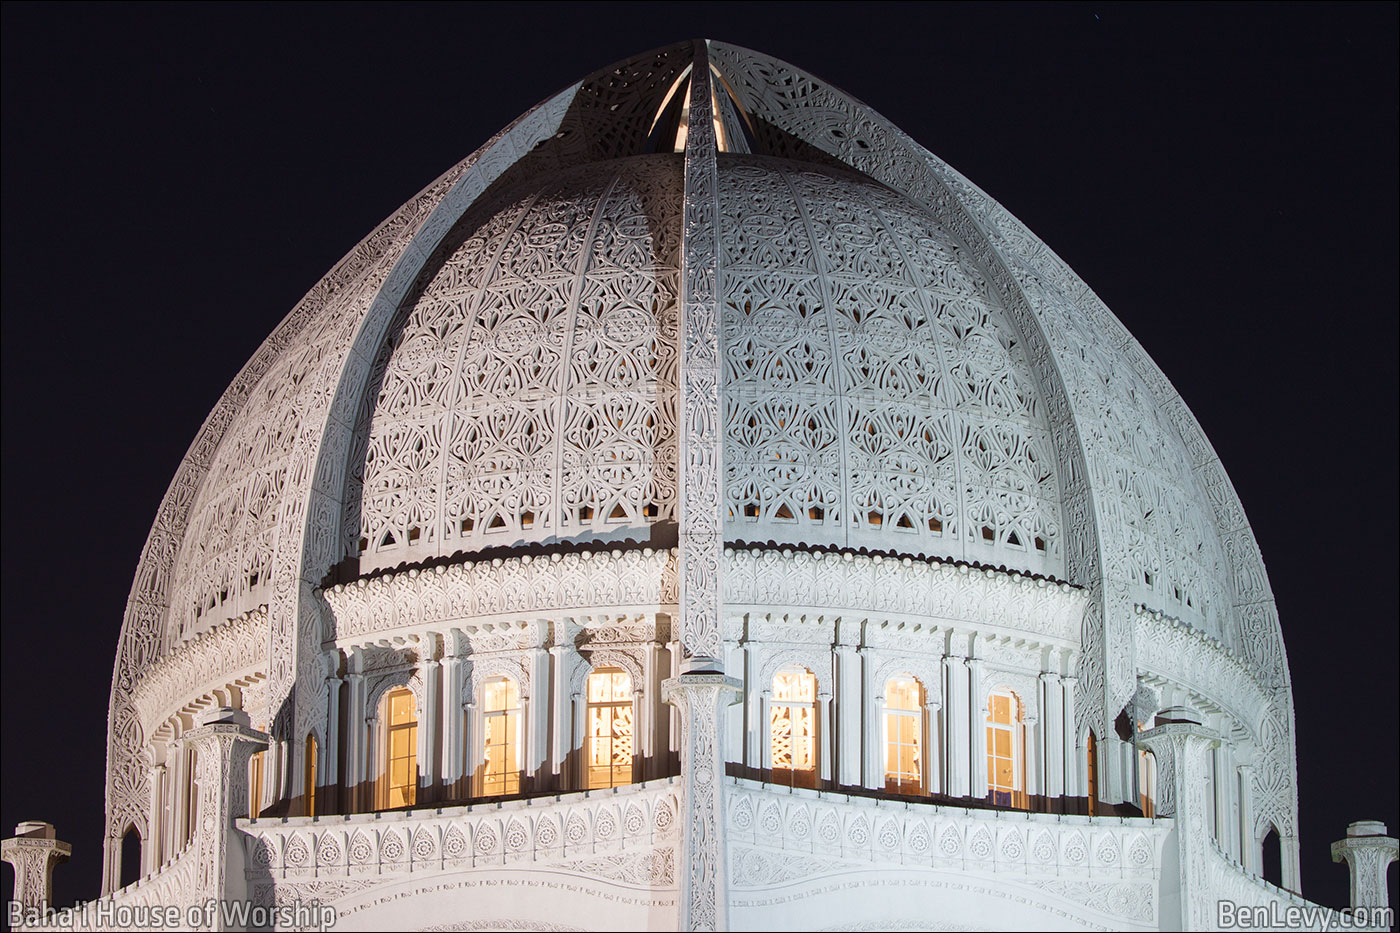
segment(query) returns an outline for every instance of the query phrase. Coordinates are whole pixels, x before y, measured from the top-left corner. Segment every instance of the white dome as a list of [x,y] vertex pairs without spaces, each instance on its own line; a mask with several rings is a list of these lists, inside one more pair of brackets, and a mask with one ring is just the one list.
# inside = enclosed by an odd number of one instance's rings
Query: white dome
[[[713,605],[790,606],[808,573],[824,595],[799,602],[826,627],[870,607],[928,620],[939,591],[961,587],[946,565],[981,567],[999,596],[958,596],[960,611],[1067,683],[1078,734],[1103,736],[1139,692],[1175,682],[1173,698],[1232,718],[1261,750],[1253,799],[1261,825],[1291,826],[1296,806],[1287,666],[1266,574],[1238,499],[1195,419],[1144,350],[1072,271],[1001,206],[868,108],[786,64],[712,42],[716,147],[711,175],[698,174],[678,146],[692,45],[661,49],[598,73],[533,110],[398,211],[328,274],[266,341],[213,411],[164,500],[134,584],[113,686],[108,819],[115,833],[149,802],[139,751],[162,717],[227,680],[260,697],[272,732],[302,739],[326,722],[325,666],[345,663],[348,612],[358,613],[354,638],[367,639],[428,619],[454,625],[437,577],[414,583],[412,606],[374,581],[434,571],[473,598],[492,566],[500,605],[535,608],[532,571],[509,576],[540,554],[560,563],[557,592],[580,592],[594,555],[641,552],[612,594],[578,606],[651,607],[650,639],[667,641],[658,616],[686,617],[687,535],[704,540]],[[715,451],[686,456],[688,386],[702,396],[707,365],[718,372]],[[685,302],[714,309],[714,351],[687,343]],[[686,486],[714,466],[720,480],[708,515],[687,511]],[[236,627],[244,649],[204,649]],[[1035,616],[1053,590],[1054,630]],[[850,567],[818,566],[832,551]],[[324,595],[352,583],[361,596]]]

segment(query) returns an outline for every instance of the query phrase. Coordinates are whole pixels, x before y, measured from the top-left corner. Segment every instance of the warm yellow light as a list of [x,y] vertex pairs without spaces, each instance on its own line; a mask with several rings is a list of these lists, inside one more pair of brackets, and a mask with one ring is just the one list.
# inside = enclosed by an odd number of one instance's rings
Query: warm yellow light
[[625,671],[606,668],[590,673],[587,682],[588,707],[586,721],[587,732],[585,745],[586,783],[589,788],[607,787],[630,783],[632,779],[633,753],[633,711],[631,678]]
[[484,762],[482,772],[482,794],[488,796],[519,793],[521,773],[519,762],[519,706],[518,691],[514,682],[506,677],[487,682],[484,688]]
[[923,702],[923,688],[913,677],[902,676],[887,680],[885,689],[886,790],[894,793],[919,794],[923,792],[922,760]]
[[782,671],[775,675],[770,710],[770,746],[771,768],[774,782],[798,786],[815,787],[817,776],[817,758],[815,705],[816,691],[815,676],[806,670]]

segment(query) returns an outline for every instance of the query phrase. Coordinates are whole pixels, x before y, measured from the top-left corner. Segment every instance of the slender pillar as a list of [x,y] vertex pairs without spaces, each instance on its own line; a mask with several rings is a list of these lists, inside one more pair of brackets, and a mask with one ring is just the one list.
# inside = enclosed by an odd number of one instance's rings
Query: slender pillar
[[972,715],[969,704],[970,697],[967,660],[962,656],[951,655],[944,658],[945,682],[944,719],[945,758],[947,765],[944,792],[952,797],[966,797],[972,795],[970,754],[971,738],[969,724]]
[[[193,885],[194,901],[200,903],[208,900],[237,901],[246,899],[248,892],[245,878],[244,847],[233,820],[245,813],[249,760],[255,752],[267,747],[269,736],[251,729],[246,712],[217,707],[202,718],[202,724],[185,735],[185,743],[197,753],[198,823],[192,845],[197,862]],[[215,919],[214,930],[227,929],[220,911]]]
[[687,673],[663,683],[663,698],[677,708],[681,724],[682,768],[682,834],[680,926],[686,930],[723,930],[727,928],[727,876],[725,834],[725,817],[721,787],[724,772],[723,737],[727,706],[739,699],[740,681],[714,673]]
[[1057,797],[1065,794],[1064,773],[1064,740],[1063,700],[1059,674],[1052,672],[1041,673],[1041,690],[1043,698],[1043,714],[1041,720],[1041,746],[1043,762],[1042,774],[1045,775],[1039,791],[1047,797]]
[[340,752],[340,688],[343,681],[339,674],[340,652],[332,650],[327,653],[326,703],[327,719],[323,747],[317,761],[317,813],[340,813],[341,808],[339,764]]
[[1242,763],[1237,767],[1238,779],[1238,813],[1239,823],[1237,829],[1240,841],[1240,862],[1248,873],[1261,874],[1261,856],[1260,847],[1253,833],[1253,808],[1252,804],[1253,782],[1253,773],[1252,764]]
[[841,619],[837,623],[835,703],[837,716],[835,740],[839,743],[836,756],[839,764],[835,777],[838,784],[845,786],[861,786],[863,767],[862,740],[862,720],[869,714],[863,698],[863,657],[859,648],[860,634],[860,623]]
[[[12,901],[18,904],[36,920],[42,919],[42,912],[51,904],[53,868],[71,856],[71,844],[57,840],[54,825],[45,822],[29,821],[18,824],[15,829],[15,836],[0,843],[0,858],[13,866],[15,879]],[[29,916],[23,916],[20,926],[32,925]]]
[[1087,747],[1081,755],[1079,743],[1079,730],[1074,702],[1077,678],[1070,676],[1060,676],[1062,704],[1062,743],[1063,781],[1062,792],[1072,796],[1079,796],[1087,791]]
[[348,689],[346,743],[347,747],[345,780],[349,793],[347,809],[351,812],[359,812],[367,808],[365,785],[368,778],[367,763],[367,734],[366,685],[363,670],[363,656],[360,648],[352,648],[348,657],[346,678]]
[[429,633],[420,640],[417,667],[424,698],[419,723],[417,739],[418,748],[419,790],[417,798],[419,805],[436,801],[439,795],[439,742],[441,734],[441,668],[437,659],[439,655],[439,635]]
[[986,723],[988,712],[985,694],[982,685],[982,671],[984,662],[980,659],[972,658],[967,660],[968,706],[968,727],[970,735],[969,778],[970,795],[974,797],[986,797],[989,791],[987,777]]
[[162,847],[161,842],[163,809],[162,805],[165,768],[164,764],[153,764],[149,770],[149,782],[150,798],[148,820],[148,829],[144,836],[142,873],[148,874],[158,869],[162,863]]
[[[1153,753],[1157,767],[1157,816],[1174,818],[1176,865],[1164,865],[1163,896],[1160,918],[1163,929],[1200,930],[1214,929],[1217,921],[1214,902],[1209,900],[1208,866],[1203,860],[1209,830],[1207,809],[1212,803],[1209,792],[1210,752],[1219,741],[1218,735],[1196,722],[1174,721],[1140,733],[1137,741]],[[1172,889],[1170,874],[1173,866],[1176,870],[1175,897]]]
[[1389,866],[1400,858],[1400,840],[1387,834],[1387,828],[1382,821],[1360,821],[1349,824],[1346,838],[1332,843],[1331,852],[1333,862],[1345,862],[1350,876],[1350,906],[1355,911],[1361,909],[1384,909],[1389,907],[1387,876]]
[[444,786],[452,799],[460,799],[464,794],[462,780],[464,773],[464,728],[462,698],[464,666],[458,632],[453,632],[447,637],[442,665],[442,758],[440,770]]

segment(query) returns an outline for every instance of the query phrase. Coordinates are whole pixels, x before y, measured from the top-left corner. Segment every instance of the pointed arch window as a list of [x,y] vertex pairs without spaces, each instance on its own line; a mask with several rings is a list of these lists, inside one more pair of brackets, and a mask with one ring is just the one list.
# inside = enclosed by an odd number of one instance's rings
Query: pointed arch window
[[770,706],[770,746],[772,783],[790,786],[816,788],[818,778],[816,699],[816,678],[811,672],[800,668],[789,668],[778,671],[774,678]]
[[987,781],[990,802],[998,805],[1022,808],[1027,806],[1024,779],[1024,735],[1023,716],[1019,699],[1008,690],[996,690],[989,695],[986,729]]
[[924,793],[924,762],[923,758],[924,716],[924,688],[917,679],[905,674],[889,679],[885,685],[884,739],[885,743],[885,788],[887,792],[916,795]]
[[521,769],[519,755],[520,706],[518,689],[514,681],[506,677],[498,677],[486,682],[483,687],[483,760],[480,794],[484,796],[510,795],[520,793]]
[[634,729],[632,680],[629,674],[619,668],[605,667],[591,672],[587,678],[586,747],[586,785],[589,789],[616,786],[631,783],[633,779]]
[[384,759],[385,765],[380,781],[379,806],[382,810],[413,806],[416,802],[417,772],[417,734],[418,726],[415,700],[412,692],[404,688],[397,688],[388,693],[382,702],[381,720],[385,723]]

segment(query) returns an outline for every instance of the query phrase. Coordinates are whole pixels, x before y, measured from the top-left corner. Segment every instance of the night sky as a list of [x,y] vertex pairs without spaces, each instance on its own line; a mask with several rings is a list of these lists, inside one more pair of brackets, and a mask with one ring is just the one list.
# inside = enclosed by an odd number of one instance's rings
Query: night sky
[[648,4],[356,6],[3,6],[3,796],[0,829],[29,818],[51,821],[76,852],[55,874],[59,905],[99,893],[107,694],[125,601],[152,518],[181,457],[228,382],[296,301],[380,220],[526,109],[593,70],[640,51],[696,35],[722,39],[786,59],[864,100],[998,199],[1065,259],[1117,314],[1175,384],[1219,453],[1253,524],[1277,597],[1296,692],[1304,895],[1333,907],[1347,904],[1347,873],[1327,853],[1350,820],[1381,819],[1397,830],[1397,120],[1396,4],[955,6],[862,4]]

